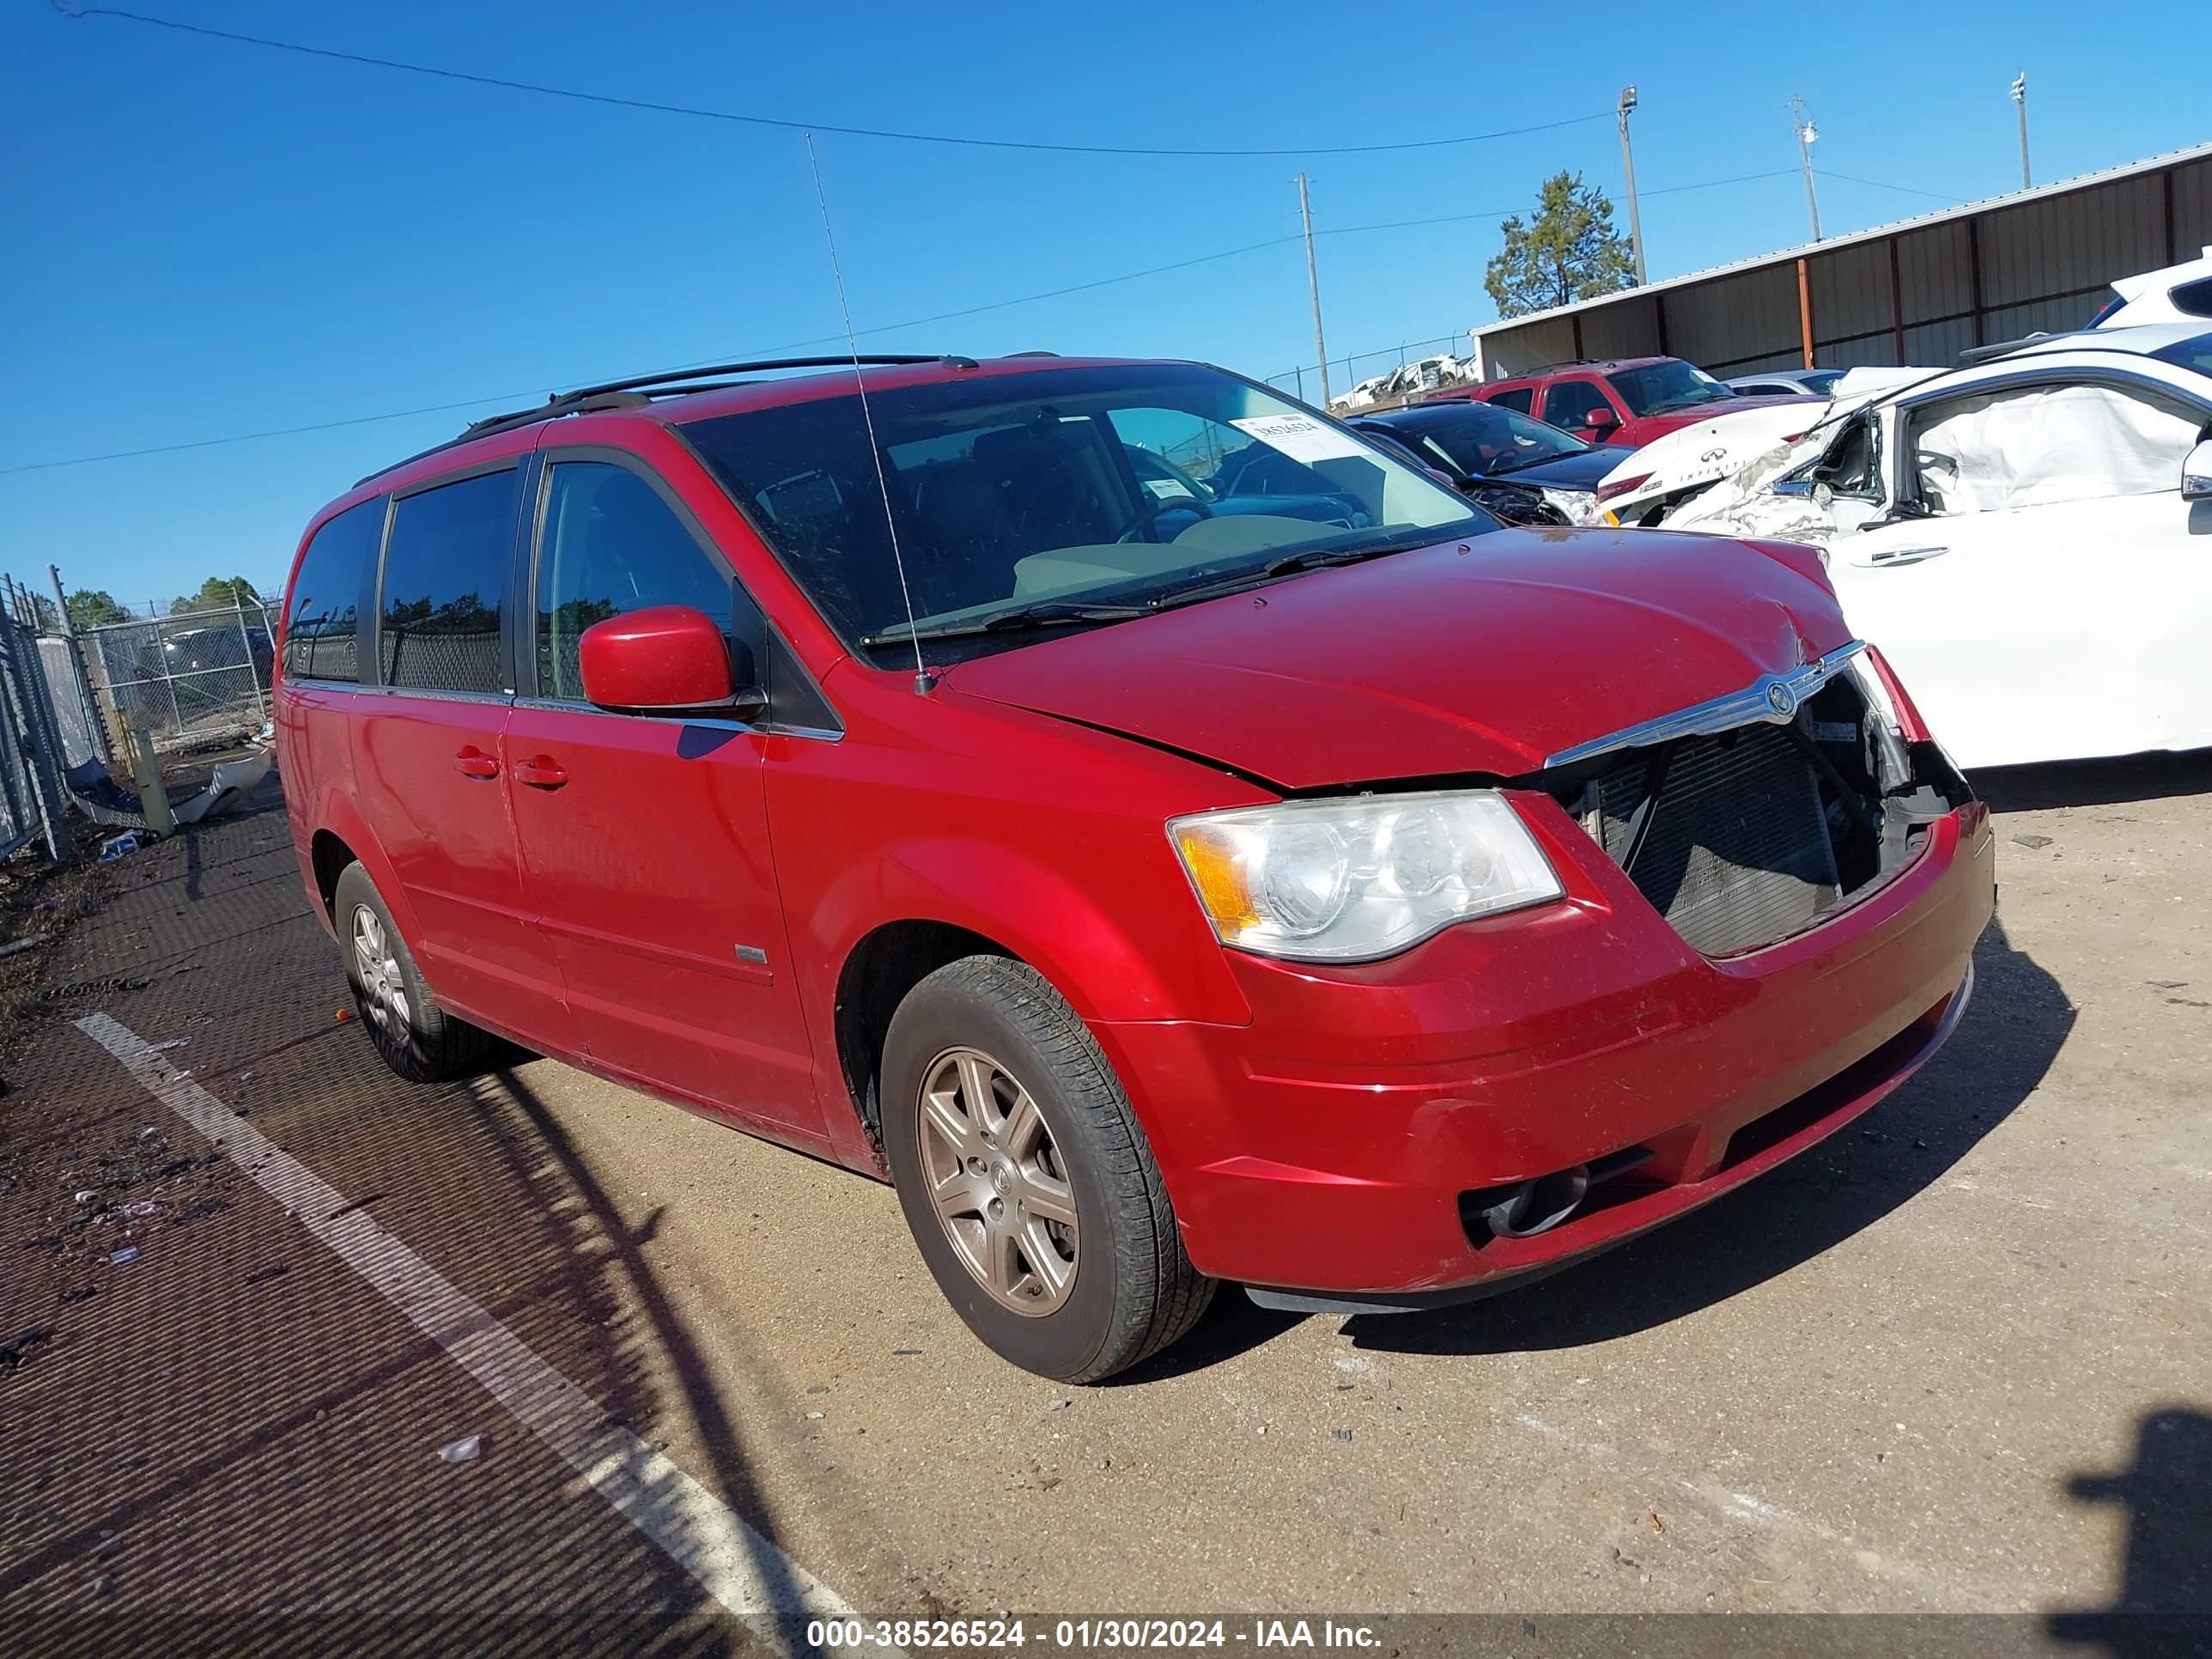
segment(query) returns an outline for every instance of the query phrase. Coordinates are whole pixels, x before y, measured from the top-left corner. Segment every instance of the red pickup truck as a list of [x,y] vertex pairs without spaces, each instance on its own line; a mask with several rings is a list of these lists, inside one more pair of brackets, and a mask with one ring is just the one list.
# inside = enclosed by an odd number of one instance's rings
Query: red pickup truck
[[1452,392],[1447,397],[1498,404],[1564,428],[1590,442],[1632,450],[1667,433],[1711,417],[1717,403],[1742,407],[1821,399],[1771,397],[1746,398],[1683,359],[1662,356],[1557,365]]

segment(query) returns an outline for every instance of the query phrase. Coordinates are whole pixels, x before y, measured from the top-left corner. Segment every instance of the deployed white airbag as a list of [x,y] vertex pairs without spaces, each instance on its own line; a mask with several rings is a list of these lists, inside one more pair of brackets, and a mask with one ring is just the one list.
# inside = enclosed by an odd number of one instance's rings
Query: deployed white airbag
[[1923,497],[1933,511],[1949,515],[2172,490],[2197,434],[2197,423],[2169,406],[2096,385],[2075,385],[2028,392],[1999,391],[1947,405],[1942,417],[1919,428],[1913,444]]

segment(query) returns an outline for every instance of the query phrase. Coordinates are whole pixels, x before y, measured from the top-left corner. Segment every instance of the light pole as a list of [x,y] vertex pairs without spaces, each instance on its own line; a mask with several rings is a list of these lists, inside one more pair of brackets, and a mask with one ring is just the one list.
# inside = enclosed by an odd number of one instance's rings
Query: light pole
[[1303,223],[1321,384],[1322,402],[1326,410],[1331,398],[1328,356],[1324,341],[1310,216],[1307,176],[1302,173],[1297,178]]
[[2017,107],[2021,175],[2023,191],[2033,187],[2030,167],[2027,118],[2026,108],[2027,79],[2024,71],[2015,76],[2010,86],[2010,94]]
[[1810,161],[1810,147],[1817,139],[1817,131],[1805,109],[1802,99],[1793,95],[1790,105],[1794,128],[1800,152],[1808,207],[1812,240],[1816,242],[1822,239],[1813,171]]
[[1637,88],[1632,85],[1621,89],[1617,106],[1617,115],[1623,158],[1624,173],[1637,285],[1641,286],[1646,283],[1646,268],[1632,160],[1629,118],[1638,103]]

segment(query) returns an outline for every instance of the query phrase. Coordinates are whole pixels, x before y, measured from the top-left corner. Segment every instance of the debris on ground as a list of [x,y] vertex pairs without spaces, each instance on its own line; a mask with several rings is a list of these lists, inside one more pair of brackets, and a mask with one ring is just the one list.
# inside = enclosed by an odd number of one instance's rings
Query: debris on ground
[[441,1448],[438,1455],[441,1461],[450,1465],[457,1465],[472,1462],[479,1456],[483,1449],[483,1436],[471,1435],[451,1443]]
[[2033,850],[2039,849],[2053,845],[2053,838],[2047,836],[2027,834],[2015,834],[2011,838],[2014,843]]
[[271,768],[273,750],[262,747],[242,758],[215,765],[204,791],[174,808],[174,817],[180,824],[193,824],[235,809],[260,784]]
[[1333,1439],[1341,1443],[1349,1443],[1353,1440],[1354,1431],[1349,1428],[1339,1428],[1332,1431]]
[[102,843],[99,855],[101,863],[113,863],[137,851],[142,844],[142,832],[132,830],[116,836]]
[[111,1253],[108,1259],[111,1265],[123,1265],[137,1260],[142,1253],[137,1246],[126,1246]]
[[33,1349],[51,1339],[53,1334],[50,1328],[33,1327],[20,1333],[7,1344],[0,1345],[0,1376],[5,1376],[14,1371],[27,1358]]

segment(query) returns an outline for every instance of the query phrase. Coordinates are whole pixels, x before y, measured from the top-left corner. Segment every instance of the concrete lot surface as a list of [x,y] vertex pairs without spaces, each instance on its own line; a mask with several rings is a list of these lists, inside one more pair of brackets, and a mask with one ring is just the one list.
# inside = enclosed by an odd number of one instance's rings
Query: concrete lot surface
[[1550,1282],[1446,1315],[1349,1319],[1264,1314],[1227,1289],[1192,1340],[1111,1386],[1070,1389],[1013,1371],[976,1345],[935,1294],[889,1191],[544,1060],[442,1090],[399,1084],[349,1020],[336,950],[308,915],[277,805],[133,855],[39,969],[0,1071],[0,1651],[295,1651],[339,1632],[354,1651],[710,1651],[788,1644],[798,1609],[849,1607],[873,1619],[988,1613],[1929,1612],[2027,1614],[1997,1628],[2051,1652],[2149,1651],[2080,1614],[2212,1608],[2212,762],[2201,758],[1994,774],[2002,896],[1972,1008],[1946,1052],[1844,1136],[1676,1225]]

